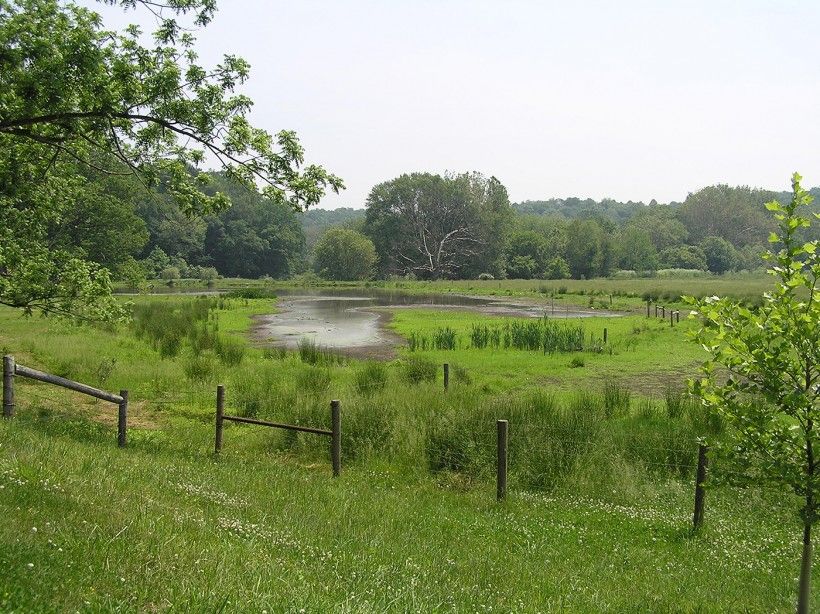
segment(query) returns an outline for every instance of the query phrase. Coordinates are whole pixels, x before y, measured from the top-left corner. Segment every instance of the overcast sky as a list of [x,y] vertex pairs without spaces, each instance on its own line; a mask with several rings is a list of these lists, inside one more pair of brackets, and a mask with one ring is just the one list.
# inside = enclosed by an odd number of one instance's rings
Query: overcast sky
[[[255,101],[252,120],[269,131],[296,129],[312,162],[320,163],[346,180],[347,191],[324,199],[322,207],[362,207],[371,186],[409,171],[478,171],[500,178],[513,201],[572,196],[667,202],[685,198],[687,193],[717,182],[787,190],[791,171],[800,170],[809,186],[820,182],[820,1],[652,1],[552,2],[533,0],[221,0],[215,21],[198,35],[202,62],[215,63],[223,53],[236,53],[252,63],[251,78],[242,91]],[[107,25],[147,21],[141,12],[127,13],[84,0],[105,15]]]

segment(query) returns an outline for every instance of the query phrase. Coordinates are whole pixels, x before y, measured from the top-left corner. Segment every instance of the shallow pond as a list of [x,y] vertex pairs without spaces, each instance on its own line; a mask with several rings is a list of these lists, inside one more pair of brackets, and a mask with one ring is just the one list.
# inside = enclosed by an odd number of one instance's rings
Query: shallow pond
[[372,289],[330,290],[325,289],[297,289],[293,290],[276,290],[279,296],[278,313],[260,316],[254,333],[258,339],[272,342],[276,345],[295,348],[301,339],[309,339],[321,346],[349,350],[367,350],[390,349],[402,340],[383,326],[391,311],[408,307],[467,310],[485,314],[524,317],[540,317],[546,314],[558,318],[615,315],[599,311],[568,310],[563,307],[553,308],[551,304],[536,304],[450,294],[413,294]]

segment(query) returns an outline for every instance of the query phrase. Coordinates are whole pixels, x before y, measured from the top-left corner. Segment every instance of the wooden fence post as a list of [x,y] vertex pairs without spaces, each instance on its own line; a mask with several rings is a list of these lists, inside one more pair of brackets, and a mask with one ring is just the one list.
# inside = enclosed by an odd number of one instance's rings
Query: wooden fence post
[[215,444],[214,453],[216,454],[220,453],[222,448],[223,434],[224,399],[224,385],[221,384],[217,386],[216,407]]
[[658,317],[659,307],[656,303],[655,306],[655,317]]
[[705,495],[704,485],[708,463],[707,453],[709,448],[704,444],[700,444],[699,448],[695,490],[695,502],[693,520],[693,526],[696,531],[703,524]]
[[603,343],[605,344],[607,343],[608,335],[608,331],[606,327],[603,330]]
[[651,301],[647,300],[647,318],[651,317],[650,316],[650,309]]
[[507,490],[508,450],[508,420],[497,420],[497,500],[502,501],[506,498]]
[[661,306],[661,316],[664,320],[665,318],[665,314],[666,310],[665,306]]
[[676,323],[679,323],[680,319],[680,310],[677,310],[676,313]]
[[670,327],[674,327],[674,311],[672,310],[670,310]]
[[10,355],[6,355],[3,359],[3,417],[10,418],[14,416],[15,412],[14,383],[15,365],[15,361],[14,357]]
[[118,446],[122,448],[126,446],[127,430],[128,393],[128,390],[120,390],[120,396],[122,397],[122,401],[118,405]]
[[333,472],[333,477],[339,477],[341,470],[341,426],[340,403],[338,400],[331,400],[331,419],[332,425],[331,432],[331,456]]
[[444,387],[445,391],[447,391],[449,387],[449,364],[444,362],[443,367]]

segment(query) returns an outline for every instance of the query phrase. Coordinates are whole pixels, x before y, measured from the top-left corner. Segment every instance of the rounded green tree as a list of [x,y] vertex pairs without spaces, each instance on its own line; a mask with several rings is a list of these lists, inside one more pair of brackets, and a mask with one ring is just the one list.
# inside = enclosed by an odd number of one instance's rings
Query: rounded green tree
[[314,266],[318,275],[330,280],[364,280],[372,276],[377,259],[376,252],[373,242],[362,234],[352,230],[340,228],[335,228],[327,231],[318,242],[315,248]]

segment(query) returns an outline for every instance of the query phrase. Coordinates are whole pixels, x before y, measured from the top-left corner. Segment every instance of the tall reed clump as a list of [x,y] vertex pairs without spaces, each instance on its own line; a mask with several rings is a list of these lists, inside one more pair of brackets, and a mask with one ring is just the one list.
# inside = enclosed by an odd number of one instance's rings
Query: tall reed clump
[[427,336],[420,334],[412,330],[408,338],[408,346],[411,352],[423,350],[427,350],[429,345]]
[[604,384],[602,396],[604,405],[604,411],[607,418],[620,417],[629,414],[630,409],[631,397],[630,391],[624,387],[611,380],[607,380]]
[[400,372],[404,380],[412,384],[418,384],[424,382],[433,382],[436,378],[438,368],[438,364],[429,359],[418,356],[410,356],[400,361],[399,366]]
[[302,338],[299,342],[297,347],[299,356],[302,362],[312,365],[322,364],[325,365],[344,364],[347,360],[340,353],[329,348],[318,345],[314,339],[306,338]]
[[359,394],[364,396],[369,395],[375,392],[384,390],[388,379],[388,371],[386,367],[383,363],[374,361],[368,361],[354,373],[354,387]]
[[432,341],[434,348],[440,350],[455,350],[457,347],[457,338],[456,333],[451,327],[445,327],[443,328],[439,328],[434,331]]
[[536,320],[515,320],[497,325],[472,325],[470,333],[470,346],[477,349],[497,349],[502,348],[535,351],[546,353],[582,351],[595,348],[590,347],[583,327],[579,324],[559,323],[546,317]]
[[163,358],[175,357],[180,352],[185,338],[203,322],[207,322],[210,309],[214,306],[212,299],[203,298],[170,303],[163,301],[146,301],[134,305],[132,312],[132,327],[137,338],[149,340]]
[[228,366],[238,366],[243,360],[245,353],[245,344],[238,340],[230,337],[218,336],[215,341],[214,348],[216,354],[222,363]]

